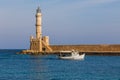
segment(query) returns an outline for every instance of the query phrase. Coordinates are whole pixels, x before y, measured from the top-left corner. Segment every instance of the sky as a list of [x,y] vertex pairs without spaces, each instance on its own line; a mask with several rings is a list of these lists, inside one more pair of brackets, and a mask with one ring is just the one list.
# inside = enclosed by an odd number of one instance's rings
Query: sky
[[42,13],[42,28],[43,36],[49,36],[50,38],[50,44],[53,45],[64,45],[69,44],[73,45],[80,44],[120,44],[120,0],[0,0],[0,49],[28,49],[30,44],[29,45],[30,40],[29,40],[31,35],[35,36],[35,19],[36,9],[40,6]]

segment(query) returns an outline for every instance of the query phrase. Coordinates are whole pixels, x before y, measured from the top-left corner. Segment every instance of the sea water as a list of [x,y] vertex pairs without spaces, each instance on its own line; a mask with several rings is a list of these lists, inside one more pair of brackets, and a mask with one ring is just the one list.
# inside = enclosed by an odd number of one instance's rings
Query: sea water
[[79,60],[64,60],[58,59],[57,55],[29,55],[17,54],[15,53],[21,51],[19,50],[0,50],[0,80],[120,80],[120,56],[90,56],[86,55],[85,58],[86,59],[81,61]]

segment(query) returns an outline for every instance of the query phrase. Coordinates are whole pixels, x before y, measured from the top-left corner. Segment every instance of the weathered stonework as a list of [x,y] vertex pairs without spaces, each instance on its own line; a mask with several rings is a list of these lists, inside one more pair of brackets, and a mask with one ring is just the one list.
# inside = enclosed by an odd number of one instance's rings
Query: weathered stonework
[[30,38],[30,49],[28,50],[24,50],[21,52],[26,53],[38,53],[46,51],[52,51],[52,50],[49,46],[49,37],[47,36],[42,36],[42,14],[40,9],[39,6],[36,12],[36,35],[35,39],[32,35]]
[[120,52],[120,45],[104,45],[98,44],[100,45],[50,45],[50,47],[51,47],[53,51],[68,51],[73,49],[81,52]]

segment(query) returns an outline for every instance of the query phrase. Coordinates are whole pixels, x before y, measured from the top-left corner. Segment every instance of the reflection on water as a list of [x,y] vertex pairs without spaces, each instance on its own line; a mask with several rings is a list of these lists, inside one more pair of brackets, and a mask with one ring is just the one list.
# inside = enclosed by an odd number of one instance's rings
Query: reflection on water
[[14,50],[16,51],[12,50],[14,51],[0,51],[0,80],[37,80],[120,80],[120,56],[86,56],[84,61],[74,60],[65,60],[57,59],[59,58],[55,55],[48,55],[44,56],[38,55],[36,56],[30,55],[14,54],[18,51]]

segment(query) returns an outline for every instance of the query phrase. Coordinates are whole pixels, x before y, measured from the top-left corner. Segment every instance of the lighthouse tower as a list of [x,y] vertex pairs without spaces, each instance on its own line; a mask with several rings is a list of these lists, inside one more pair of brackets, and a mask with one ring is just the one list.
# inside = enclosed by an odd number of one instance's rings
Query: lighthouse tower
[[35,23],[36,29],[36,35],[35,39],[32,35],[30,38],[30,50],[27,50],[34,53],[38,52],[39,54],[39,52],[48,51],[52,51],[52,50],[49,45],[49,37],[47,36],[42,36],[42,14],[39,6],[36,11],[36,16],[35,14],[36,18],[36,25]]
[[37,11],[36,12],[36,39],[38,39],[42,38],[42,16],[40,8],[38,7]]
[[36,11],[36,16],[35,14],[36,18],[36,25],[35,23],[36,29],[36,38],[33,38],[33,36],[30,37],[30,50],[32,50],[34,52],[42,52],[42,14],[40,8],[38,7]]

